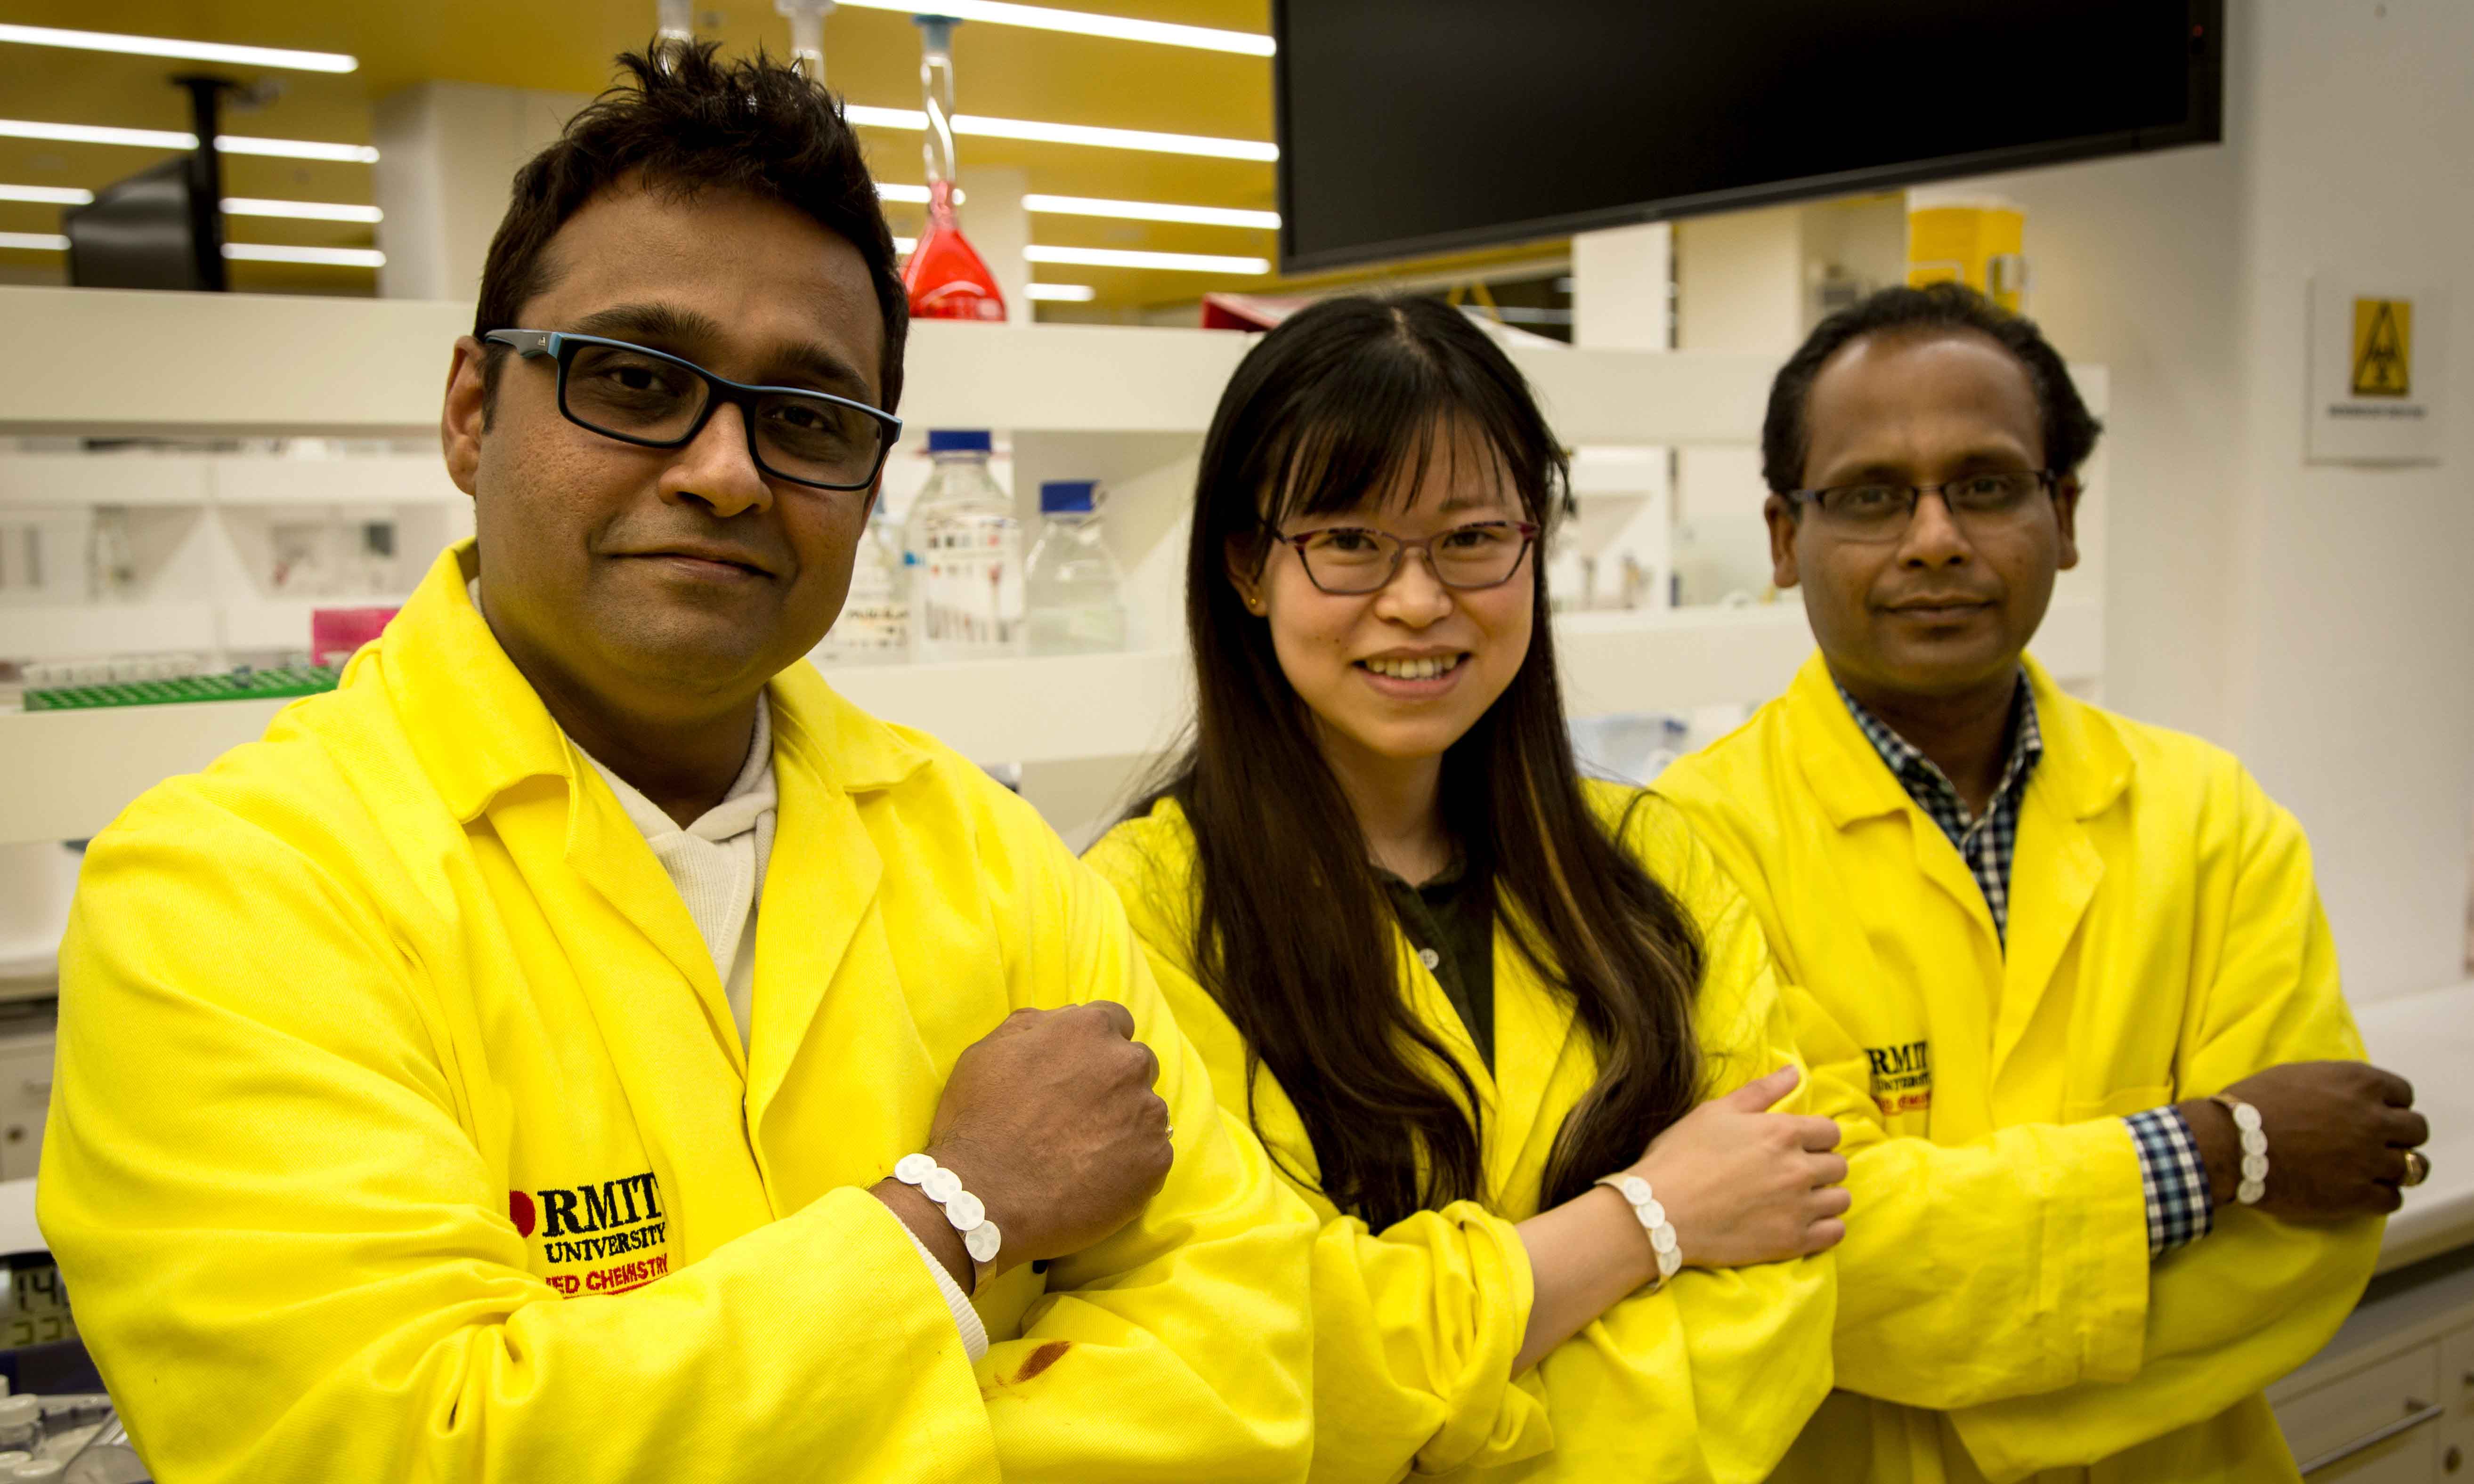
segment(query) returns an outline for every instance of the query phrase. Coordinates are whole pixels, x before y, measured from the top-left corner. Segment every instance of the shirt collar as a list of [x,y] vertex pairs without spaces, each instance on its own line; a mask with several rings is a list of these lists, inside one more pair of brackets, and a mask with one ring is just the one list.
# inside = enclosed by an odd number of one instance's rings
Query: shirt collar
[[[1958,790],[1933,762],[1833,681],[1838,696],[1864,735],[1911,797],[1933,796],[1952,807],[1962,821],[1972,822]],[[2020,670],[2014,692],[2009,728],[2011,746],[2003,771],[1985,812],[2022,794],[2045,751],[2032,688],[2025,669]]]

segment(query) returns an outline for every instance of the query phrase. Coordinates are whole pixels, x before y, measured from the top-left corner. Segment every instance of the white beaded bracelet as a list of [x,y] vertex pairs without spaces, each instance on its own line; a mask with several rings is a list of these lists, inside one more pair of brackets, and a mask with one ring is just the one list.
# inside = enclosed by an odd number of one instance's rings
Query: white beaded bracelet
[[959,1177],[922,1152],[902,1157],[894,1166],[893,1175],[901,1183],[918,1187],[926,1197],[939,1206],[955,1230],[961,1235],[968,1256],[979,1264],[992,1263],[1000,1249],[1002,1234],[996,1223],[986,1218],[982,1201],[962,1188]]
[[2268,1142],[2261,1114],[2255,1107],[2231,1094],[2218,1093],[2211,1099],[2228,1110],[2239,1132],[2243,1156],[2236,1199],[2242,1206],[2257,1205],[2265,1195],[2265,1183],[2268,1172]]
[[1681,1269],[1680,1242],[1661,1204],[1656,1199],[1650,1183],[1637,1175],[1624,1174],[1598,1178],[1593,1184],[1613,1188],[1630,1204],[1652,1247],[1658,1276],[1647,1287],[1653,1292]]

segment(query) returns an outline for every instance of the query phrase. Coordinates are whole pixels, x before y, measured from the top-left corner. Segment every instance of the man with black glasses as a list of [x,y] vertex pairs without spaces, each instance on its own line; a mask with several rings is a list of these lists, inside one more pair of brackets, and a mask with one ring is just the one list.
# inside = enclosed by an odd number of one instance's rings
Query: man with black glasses
[[1787,976],[1807,991],[1804,1045],[1822,1086],[1839,1088],[1854,1205],[1839,1256],[1836,1386],[1777,1477],[1811,1481],[2235,1481],[2296,1476],[2261,1389],[2323,1345],[2362,1292],[2400,1185],[2421,1178],[2424,1125],[2402,1080],[2363,1065],[2300,827],[2223,752],[2072,698],[2025,654],[2061,569],[2074,565],[2079,471],[2098,433],[2057,353],[2032,325],[1950,286],[1887,291],[1822,323],[1775,379],[1762,447],[1777,585],[1801,587],[1820,653],[1747,727],[1661,776],[1749,895]]
[[865,716],[800,662],[839,610],[897,420],[906,311],[889,236],[857,144],[833,103],[792,69],[684,48],[623,60],[631,75],[522,171],[486,267],[474,335],[456,344],[442,424],[449,470],[475,501],[477,539],[451,549],[334,694],[294,706],[261,740],[148,794],[92,845],[63,957],[60,1069],[39,1210],[102,1371],[157,1477],[317,1481],[1260,1480],[1302,1476],[1309,1441],[1305,1277],[1313,1219],[1215,1112],[1207,1075],[1163,1007],[1115,898],[1023,803],[934,740]]

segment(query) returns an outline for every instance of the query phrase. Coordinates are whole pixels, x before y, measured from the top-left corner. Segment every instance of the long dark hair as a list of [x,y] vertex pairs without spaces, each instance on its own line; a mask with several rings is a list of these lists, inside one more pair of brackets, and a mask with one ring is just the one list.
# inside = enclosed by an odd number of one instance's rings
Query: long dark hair
[[1249,1043],[1249,1109],[1255,1067],[1269,1066],[1300,1114],[1329,1200],[1377,1228],[1483,1190],[1478,1100],[1469,1079],[1400,993],[1389,906],[1353,811],[1316,743],[1309,709],[1284,678],[1266,624],[1248,612],[1228,575],[1231,560],[1258,570],[1272,552],[1267,522],[1354,509],[1383,491],[1417,491],[1431,457],[1450,457],[1472,434],[1512,478],[1527,518],[1541,526],[1530,648],[1509,687],[1443,757],[1441,787],[1443,820],[1529,963],[1568,999],[1598,1055],[1600,1076],[1560,1128],[1540,1190],[1541,1207],[1561,1203],[1635,1160],[1647,1139],[1689,1110],[1700,1091],[1701,1065],[1690,1018],[1704,956],[1690,919],[1621,848],[1587,801],[1571,752],[1557,677],[1542,558],[1567,480],[1567,464],[1521,375],[1498,347],[1458,312],[1431,299],[1339,298],[1297,313],[1249,350],[1225,391],[1203,446],[1187,569],[1187,615],[1198,699],[1194,739],[1151,795],[1178,802],[1195,834],[1199,894],[1196,954],[1201,979]]

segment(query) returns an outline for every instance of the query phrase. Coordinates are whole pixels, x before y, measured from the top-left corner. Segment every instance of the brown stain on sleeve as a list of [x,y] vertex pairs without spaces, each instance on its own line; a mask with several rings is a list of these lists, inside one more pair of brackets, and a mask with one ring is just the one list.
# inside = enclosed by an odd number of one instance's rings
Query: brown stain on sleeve
[[1072,1341],[1056,1340],[1042,1344],[1031,1353],[1009,1380],[1013,1384],[1021,1384],[1035,1378],[1051,1367],[1072,1348]]

